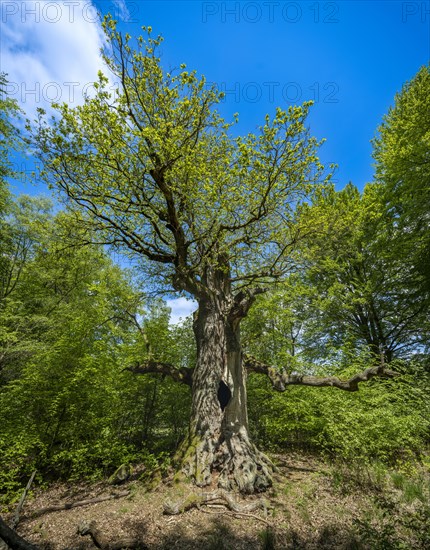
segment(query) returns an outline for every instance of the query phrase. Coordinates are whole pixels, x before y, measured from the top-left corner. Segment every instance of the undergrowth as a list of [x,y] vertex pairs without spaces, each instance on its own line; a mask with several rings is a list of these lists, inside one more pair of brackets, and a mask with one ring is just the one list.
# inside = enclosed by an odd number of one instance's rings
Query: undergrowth
[[393,469],[377,461],[372,463],[358,462],[349,463],[339,462],[329,467],[327,472],[334,491],[340,495],[350,494],[365,495],[369,506],[360,516],[353,519],[353,529],[356,535],[357,549],[363,548],[375,550],[408,550],[412,548],[426,550],[430,547],[430,470],[424,466],[407,463],[401,464],[398,469]]

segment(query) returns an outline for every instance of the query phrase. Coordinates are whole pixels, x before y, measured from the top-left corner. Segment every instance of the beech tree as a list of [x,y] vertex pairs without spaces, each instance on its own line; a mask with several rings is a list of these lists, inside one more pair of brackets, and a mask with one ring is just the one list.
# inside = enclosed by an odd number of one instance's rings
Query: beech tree
[[413,292],[419,283],[419,277],[412,274],[409,264],[390,241],[396,219],[388,215],[381,200],[382,191],[378,185],[368,183],[361,193],[351,182],[338,192],[332,187],[326,188],[314,199],[311,207],[304,209],[301,224],[318,226],[318,234],[314,234],[300,248],[301,257],[305,268],[292,284],[291,294],[296,301],[301,289],[304,295],[300,315],[308,307],[308,318],[304,324],[302,336],[308,351],[317,355],[329,351],[328,341],[336,355],[343,349],[359,353],[366,350],[371,356],[378,357],[382,354],[387,363],[396,358],[405,358],[428,342],[427,305],[425,298]]
[[[430,65],[424,65],[410,81],[406,82],[395,98],[394,105],[390,108],[378,130],[378,135],[374,140],[375,180],[381,187],[387,217],[393,217],[395,221],[388,245],[408,264],[420,299],[430,296],[430,233],[429,229],[430,191],[429,183],[430,175],[429,151],[430,147]],[[421,278],[421,284],[416,285],[417,278]]]
[[[294,265],[291,254],[301,235],[295,220],[297,207],[310,196],[314,188],[330,180],[316,155],[320,142],[310,134],[305,122],[311,103],[277,110],[273,118],[267,116],[259,134],[232,137],[231,124],[224,121],[215,108],[223,95],[183,65],[178,70],[164,71],[158,53],[162,37],[152,38],[151,27],[145,28],[147,38],[138,37],[136,48],[132,48],[130,35],[121,36],[114,21],[109,17],[103,21],[108,43],[103,58],[112,75],[108,77],[100,72],[93,97],[87,97],[82,106],[55,105],[59,115],[48,121],[42,110],[33,136],[45,169],[46,180],[60,191],[69,206],[86,213],[83,219],[89,234],[99,234],[99,242],[120,248],[137,262],[147,277],[148,285],[194,298],[198,303],[193,326],[197,351],[196,367],[190,369],[150,360],[129,369],[136,373],[161,373],[192,387],[192,406],[189,435],[177,454],[181,471],[199,486],[211,484],[213,472],[218,471],[218,486],[248,493],[264,490],[271,485],[273,468],[269,459],[251,442],[248,432],[246,386],[246,370],[266,373],[276,389],[283,391],[288,385],[333,386],[350,391],[357,390],[359,382],[381,374],[390,375],[384,364],[373,366],[348,381],[290,374],[242,355],[239,324],[247,315],[257,296],[290,272]],[[111,81],[118,82],[118,91],[111,92]]]

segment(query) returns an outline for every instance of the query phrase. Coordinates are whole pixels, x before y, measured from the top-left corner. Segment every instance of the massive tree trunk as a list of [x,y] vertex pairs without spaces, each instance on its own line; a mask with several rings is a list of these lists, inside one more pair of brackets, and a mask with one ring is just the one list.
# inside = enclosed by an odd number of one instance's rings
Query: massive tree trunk
[[[199,308],[194,317],[194,331],[197,347],[197,360],[194,369],[178,368],[166,363],[151,360],[125,369],[138,374],[157,373],[170,376],[176,381],[192,386],[192,407],[189,433],[179,450],[176,457],[181,471],[198,486],[203,487],[216,483],[221,489],[252,493],[266,490],[272,483],[273,463],[250,442],[248,429],[246,385],[246,372],[253,372],[267,375],[275,390],[283,392],[290,385],[303,385],[317,387],[333,387],[347,391],[358,391],[359,384],[376,376],[392,378],[398,375],[387,368],[383,353],[380,361],[345,381],[333,376],[315,376],[311,374],[292,373],[287,369],[266,365],[251,357],[243,357],[240,339],[240,322],[245,318],[257,295],[266,290],[261,288],[233,292],[231,288],[228,262],[219,257],[218,268],[207,268],[196,292]],[[183,283],[176,289],[192,291]]]
[[194,317],[194,330],[197,346],[197,361],[193,374],[192,388],[193,394],[190,433],[181,450],[182,471],[199,486],[209,485],[212,481],[216,481],[219,487],[229,490],[238,490],[244,493],[251,493],[266,490],[272,483],[271,475],[273,467],[269,459],[254,446],[249,437],[248,429],[246,383],[246,373],[242,360],[242,353],[240,341],[240,321],[245,316],[250,303],[245,306],[231,292],[227,274],[220,270],[209,277],[207,283],[211,291],[210,295],[199,301],[199,308]]

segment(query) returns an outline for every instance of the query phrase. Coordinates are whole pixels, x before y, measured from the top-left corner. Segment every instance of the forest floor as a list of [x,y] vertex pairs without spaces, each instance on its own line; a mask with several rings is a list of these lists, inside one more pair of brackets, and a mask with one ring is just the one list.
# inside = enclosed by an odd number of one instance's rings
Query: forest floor
[[[407,473],[389,470],[380,466],[366,467],[352,467],[344,463],[330,464],[315,457],[301,454],[289,454],[272,456],[279,469],[273,489],[266,494],[247,498],[248,503],[257,498],[267,498],[269,510],[239,515],[219,505],[206,506],[175,516],[163,515],[163,502],[179,500],[195,489],[166,480],[149,490],[141,479],[134,479],[117,488],[104,483],[91,484],[58,484],[44,490],[35,489],[32,495],[27,498],[18,529],[19,534],[45,550],[88,550],[96,548],[90,537],[77,534],[79,522],[94,520],[98,528],[110,542],[127,536],[145,543],[140,547],[154,550],[181,549],[217,550],[324,549],[430,549],[430,476],[428,470],[418,468]],[[126,489],[130,491],[128,496],[117,499],[60,511],[38,514],[43,508],[109,495],[112,491],[121,492]],[[7,514],[3,518],[11,520]]]

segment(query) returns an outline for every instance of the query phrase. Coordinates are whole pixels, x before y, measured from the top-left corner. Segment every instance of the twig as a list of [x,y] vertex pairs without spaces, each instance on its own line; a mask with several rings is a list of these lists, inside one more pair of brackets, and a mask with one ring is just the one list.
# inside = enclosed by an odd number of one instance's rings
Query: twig
[[225,510],[214,511],[202,509],[200,509],[198,510],[202,512],[211,515],[224,515],[226,514],[231,515],[228,510],[223,509]]
[[267,520],[256,515],[250,513],[240,512],[233,512],[230,514],[236,516],[249,517],[265,523],[267,526],[272,527],[274,526]]

